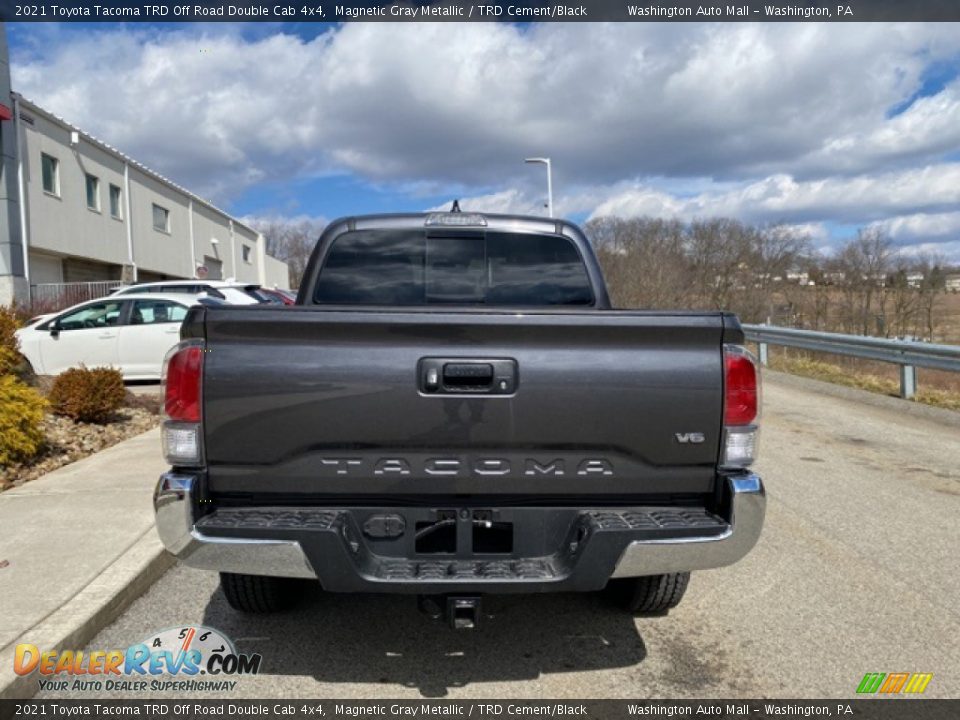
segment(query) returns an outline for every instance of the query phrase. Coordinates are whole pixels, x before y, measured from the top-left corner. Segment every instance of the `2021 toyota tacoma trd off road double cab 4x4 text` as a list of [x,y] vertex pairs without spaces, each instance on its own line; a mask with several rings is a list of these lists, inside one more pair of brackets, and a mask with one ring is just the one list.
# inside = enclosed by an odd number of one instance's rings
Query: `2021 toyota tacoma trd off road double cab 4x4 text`
[[725,312],[613,311],[593,249],[576,225],[552,219],[458,213],[353,217],[334,222],[324,231],[307,266],[295,306],[194,307],[182,326],[182,342],[166,356],[163,449],[171,469],[161,477],[154,497],[158,531],[167,548],[187,565],[221,572],[222,591],[234,609],[257,612],[282,607],[292,578],[314,578],[328,591],[410,593],[437,600],[455,627],[476,623],[480,597],[485,593],[607,590],[633,612],[665,611],[680,601],[692,570],[724,566],[744,557],[759,537],[766,505],[761,480],[750,471],[757,436],[758,372],[736,317]]

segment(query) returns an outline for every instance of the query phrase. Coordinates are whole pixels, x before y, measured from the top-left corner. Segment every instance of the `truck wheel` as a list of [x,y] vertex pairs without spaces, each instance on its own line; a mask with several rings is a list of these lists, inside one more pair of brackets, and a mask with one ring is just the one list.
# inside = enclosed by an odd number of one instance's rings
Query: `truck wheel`
[[614,579],[609,582],[606,589],[608,596],[625,609],[634,614],[652,614],[664,612],[677,606],[685,594],[690,577],[690,572],[678,573],[618,579]]
[[290,581],[284,578],[228,573],[220,573],[220,585],[227,602],[233,609],[247,613],[268,613],[278,611],[289,607],[293,596],[290,590]]

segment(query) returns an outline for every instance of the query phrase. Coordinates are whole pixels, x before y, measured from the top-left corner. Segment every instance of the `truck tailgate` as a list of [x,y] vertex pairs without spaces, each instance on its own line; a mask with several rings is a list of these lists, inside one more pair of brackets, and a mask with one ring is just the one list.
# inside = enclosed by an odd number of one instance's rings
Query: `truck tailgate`
[[[708,493],[713,489],[722,428],[724,315],[612,311],[410,310],[397,311],[312,308],[279,309],[231,307],[205,309],[204,428],[209,490],[215,494],[348,497],[354,499],[406,496],[504,496],[548,501],[587,496],[627,499],[642,495]],[[432,394],[423,387],[424,358],[476,367],[488,360],[505,360],[516,373],[505,394]]]

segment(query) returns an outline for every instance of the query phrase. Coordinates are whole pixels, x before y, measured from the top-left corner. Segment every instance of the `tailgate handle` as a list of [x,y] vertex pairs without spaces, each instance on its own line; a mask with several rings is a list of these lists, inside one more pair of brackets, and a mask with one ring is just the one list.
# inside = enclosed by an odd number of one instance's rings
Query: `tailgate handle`
[[489,363],[446,363],[443,368],[443,385],[448,388],[488,388],[492,385],[494,378],[493,366]]
[[472,394],[509,395],[514,393],[518,384],[517,363],[512,359],[422,358],[419,363],[419,388],[421,393],[434,395],[455,394]]

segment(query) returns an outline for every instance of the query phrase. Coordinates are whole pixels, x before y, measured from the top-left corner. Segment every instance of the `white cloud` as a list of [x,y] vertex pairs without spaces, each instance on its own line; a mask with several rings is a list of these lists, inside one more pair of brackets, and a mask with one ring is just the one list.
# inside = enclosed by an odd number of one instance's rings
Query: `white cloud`
[[[527,197],[523,192],[517,189],[508,190],[458,199],[463,212],[497,213],[531,215],[542,215],[546,214],[543,206]],[[428,209],[428,211],[449,211],[451,207],[451,202],[446,202]]]
[[829,231],[823,223],[804,223],[800,224],[787,224],[784,228],[797,236],[806,236],[816,246],[821,246],[829,240]]
[[900,252],[905,255],[915,257],[924,257],[944,260],[948,263],[956,264],[960,263],[960,240],[955,240],[941,243],[930,242],[910,244],[900,246]]
[[306,214],[297,214],[293,215],[278,213],[272,213],[268,214],[256,214],[246,215],[239,218],[241,222],[251,226],[260,226],[273,224],[282,225],[304,225],[312,227],[323,228],[329,223],[329,219],[323,216],[319,216]]
[[910,162],[925,158],[932,158],[955,151],[960,147],[960,81],[954,81],[936,95],[919,98],[906,110],[883,123],[830,139],[817,151],[800,163],[804,168],[823,171],[856,171],[883,163],[890,164]]
[[688,198],[680,198],[649,187],[639,186],[620,192],[598,206],[592,215],[646,215],[687,218],[725,216],[760,222],[811,222],[827,217],[837,222],[866,223],[888,215],[913,209],[944,210],[960,205],[960,163],[944,163],[918,169],[849,177],[841,176],[815,180],[799,181],[787,175],[777,175],[718,192],[707,191]]
[[350,23],[309,41],[282,33],[246,38],[235,28],[191,27],[164,32],[119,25],[81,34],[50,27],[29,30],[45,42],[20,44],[12,66],[15,89],[200,193],[226,203],[257,183],[281,183],[317,175],[349,173],[369,183],[398,187],[458,187],[481,209],[536,212],[543,200],[542,175],[522,165],[523,156],[552,156],[558,212],[613,212],[690,217],[711,214],[802,224],[875,222],[901,216],[944,214],[958,203],[958,168],[945,160],[960,147],[960,80],[891,117],[889,112],[914,97],[931,62],[956,62],[960,24],[560,24],[535,25],[428,23],[422,24]]
[[884,230],[899,242],[908,242],[921,240],[936,241],[949,241],[955,239],[960,239],[960,211],[928,214],[921,213],[895,217],[874,223],[874,225]]
[[217,196],[261,180],[315,172],[350,171],[372,179],[417,180],[425,177],[485,185],[524,176],[517,163],[532,152],[554,157],[559,180],[607,183],[638,176],[742,176],[762,167],[767,174],[794,173],[805,168],[854,165],[861,171],[890,156],[931,153],[951,142],[958,131],[955,85],[890,121],[886,112],[915,93],[925,64],[950,55],[960,43],[960,27],[930,25],[716,24],[550,24],[521,29],[507,24],[419,24],[353,23],[309,41],[283,33],[248,41],[236,34],[189,30],[162,34],[122,28],[66,36],[45,55],[30,54],[13,66],[16,89],[143,158]]

